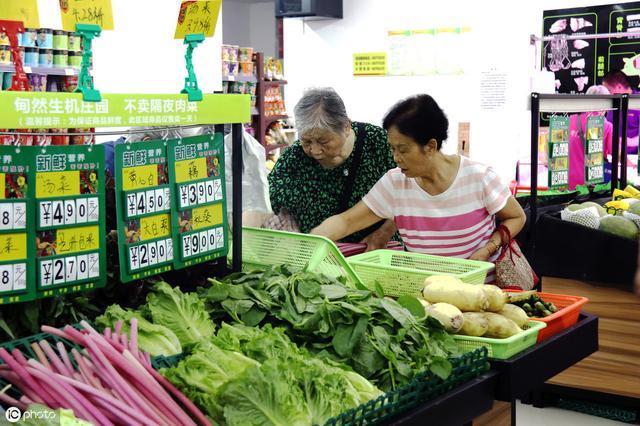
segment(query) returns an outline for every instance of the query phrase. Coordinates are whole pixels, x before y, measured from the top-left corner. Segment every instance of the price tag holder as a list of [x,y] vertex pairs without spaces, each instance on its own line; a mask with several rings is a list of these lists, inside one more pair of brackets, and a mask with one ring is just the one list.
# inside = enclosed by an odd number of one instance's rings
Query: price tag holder
[[173,201],[176,214],[172,215],[173,232],[178,242],[174,259],[174,269],[180,269],[213,260],[228,255],[228,240],[224,167],[224,142],[221,134],[199,136],[169,141],[168,148],[170,184],[176,195]]
[[38,297],[46,297],[102,288],[106,283],[106,251],[105,168],[104,147],[87,145],[34,147],[30,166],[33,170],[35,193],[34,207],[35,213],[35,263],[36,287]]
[[604,117],[599,115],[597,116],[591,116],[587,118],[585,137],[585,146],[584,150],[585,156],[585,184],[598,184],[604,182]]
[[549,137],[548,164],[548,185],[549,189],[567,189],[569,182],[569,118],[565,116],[553,116],[550,118]]
[[120,281],[127,282],[145,278],[173,270],[174,254],[174,241],[171,218],[174,214],[173,194],[169,182],[167,150],[164,140],[158,140],[141,143],[126,143],[115,146],[116,203],[120,272]]
[[7,304],[28,301],[36,298],[34,257],[35,249],[35,233],[32,225],[33,221],[33,175],[30,166],[30,160],[33,147],[22,147],[0,146],[0,304]]

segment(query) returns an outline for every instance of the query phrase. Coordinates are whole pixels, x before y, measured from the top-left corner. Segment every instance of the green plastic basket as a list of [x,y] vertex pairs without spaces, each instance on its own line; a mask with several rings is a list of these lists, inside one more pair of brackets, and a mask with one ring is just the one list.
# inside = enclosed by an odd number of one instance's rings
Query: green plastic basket
[[388,250],[376,250],[347,258],[348,262],[367,287],[374,289],[376,281],[383,287],[385,295],[396,297],[403,295],[410,295],[419,296],[424,286],[424,282],[427,277],[435,275],[448,275],[456,277],[464,282],[474,284],[483,284],[488,272],[495,267],[492,263],[417,253]]
[[366,425],[379,424],[410,409],[423,402],[437,398],[456,387],[488,371],[489,365],[487,358],[487,349],[481,348],[451,360],[453,368],[451,374],[447,379],[443,380],[429,372],[425,372],[418,375],[411,382],[357,407],[341,414],[329,420],[326,424],[327,426]]
[[507,359],[520,352],[536,344],[539,331],[547,326],[546,323],[532,320],[528,322],[526,329],[522,332],[508,338],[502,339],[483,337],[456,335],[453,336],[462,350],[467,351],[483,347],[487,348],[489,358],[498,359]]
[[170,356],[162,356],[162,355],[154,357],[153,356],[151,360],[152,366],[155,370],[159,370],[163,368],[170,368],[176,365],[185,357],[185,353],[180,353],[182,354],[178,354]]
[[286,265],[313,272],[320,273],[333,278],[346,277],[348,283],[356,287],[362,286],[362,282],[334,243],[329,239],[319,236],[255,228],[243,227],[242,242],[242,251],[243,269],[247,270],[264,268],[274,265]]

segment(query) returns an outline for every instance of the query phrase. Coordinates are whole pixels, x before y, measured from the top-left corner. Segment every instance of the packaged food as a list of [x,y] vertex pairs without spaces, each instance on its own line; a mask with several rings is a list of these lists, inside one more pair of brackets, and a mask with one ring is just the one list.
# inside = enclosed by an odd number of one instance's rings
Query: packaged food
[[53,49],[58,50],[68,50],[69,34],[67,31],[59,30],[53,30]]
[[41,74],[37,74],[33,73],[28,75],[28,80],[31,91],[40,92],[45,92],[47,88],[47,75]]
[[0,45],[0,64],[5,65],[10,65],[12,62],[12,58],[10,46],[2,45]]
[[239,68],[239,64],[238,62],[230,61],[229,64],[229,75],[236,76],[238,75]]
[[42,67],[52,67],[53,65],[53,50],[49,49],[40,49],[39,56],[39,66]]
[[222,78],[227,77],[230,75],[229,72],[230,69],[229,62],[230,61],[224,60],[222,62]]
[[69,32],[68,35],[68,50],[76,52],[81,51],[81,35],[77,33],[73,32]]
[[60,68],[64,68],[68,67],[69,64],[68,59],[68,54],[67,50],[54,50],[53,53],[53,66],[56,67]]
[[68,62],[69,66],[73,68],[80,69],[82,64],[82,53],[80,52],[69,51],[68,54]]
[[227,59],[231,62],[238,62],[238,56],[239,46],[232,45],[234,46],[229,46],[229,59]]
[[230,59],[230,49],[231,47],[232,46],[223,44],[221,47],[221,57],[222,61],[229,61]]
[[40,28],[37,33],[37,44],[39,48],[44,49],[53,49],[53,29]]
[[10,41],[6,33],[1,31],[0,32],[0,46],[10,46]]
[[[69,136],[65,135],[53,135],[51,138],[51,145],[69,145]],[[67,133],[69,129],[51,129],[52,134],[53,133]]]
[[241,47],[239,48],[238,61],[241,62],[252,62],[253,58],[253,50],[255,50],[251,47]]
[[253,75],[254,69],[254,63],[252,62],[240,62],[240,74],[244,76],[249,76]]
[[24,47],[25,51],[25,57],[24,64],[25,66],[36,67],[39,65],[39,49],[35,47]]
[[2,90],[8,90],[12,85],[12,81],[14,74],[13,72],[6,72],[3,74],[2,83]]
[[25,29],[20,38],[21,43],[20,44],[21,46],[26,47],[36,47],[37,33],[37,29],[29,28],[25,28]]

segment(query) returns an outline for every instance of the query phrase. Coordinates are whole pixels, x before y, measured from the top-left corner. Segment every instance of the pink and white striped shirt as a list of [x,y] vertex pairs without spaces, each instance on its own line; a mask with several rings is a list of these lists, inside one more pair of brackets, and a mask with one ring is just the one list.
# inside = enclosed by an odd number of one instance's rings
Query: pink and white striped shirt
[[[423,190],[413,178],[407,178],[399,168],[390,170],[383,176],[363,199],[366,205],[379,217],[394,220],[407,249],[416,252],[461,258],[468,258],[477,250],[485,245],[495,230],[495,214],[505,206],[511,194],[492,168],[461,156],[458,172],[451,186],[441,194],[433,196]],[[489,261],[494,261],[498,253]]]

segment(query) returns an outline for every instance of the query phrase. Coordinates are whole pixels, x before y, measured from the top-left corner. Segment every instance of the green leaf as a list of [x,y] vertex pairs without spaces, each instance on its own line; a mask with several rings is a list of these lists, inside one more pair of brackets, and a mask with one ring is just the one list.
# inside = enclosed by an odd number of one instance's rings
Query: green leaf
[[254,306],[254,302],[249,300],[241,300],[227,299],[221,303],[222,307],[237,321],[241,321],[238,315],[242,315],[248,312]]
[[231,284],[228,288],[229,293],[229,297],[233,299],[237,299],[241,300],[249,298],[245,290],[244,286],[236,284],[232,285]]
[[11,328],[4,319],[5,318],[0,318],[0,328],[12,338],[10,339],[14,339],[16,338]]
[[328,299],[332,300],[344,298],[347,294],[347,291],[345,287],[338,285],[325,285],[320,288],[320,295]]
[[313,298],[320,294],[321,287],[318,283],[314,281],[307,280],[299,283],[298,287],[298,291],[300,295],[307,299]]
[[248,326],[253,327],[257,326],[267,315],[266,311],[262,310],[255,306],[253,306],[249,311],[241,315],[241,319],[244,324]]
[[420,319],[425,317],[425,310],[423,306],[417,298],[413,296],[408,295],[404,295],[397,298],[397,303],[403,307],[413,314],[416,318]]
[[360,317],[355,325],[345,326],[347,325],[340,325],[332,341],[334,347],[338,355],[345,356],[349,355],[360,342],[366,330],[368,321],[368,317]]
[[212,281],[212,285],[206,293],[206,297],[208,301],[215,302],[221,302],[225,300],[229,297],[229,288],[228,290],[229,285],[215,281],[216,282]]
[[26,321],[26,324],[31,332],[35,333],[39,331],[39,308],[36,302],[25,303],[24,310],[24,317]]
[[385,298],[380,301],[380,306],[388,313],[398,322],[402,325],[406,327],[414,321],[413,315],[406,309],[401,306],[394,300]]
[[383,298],[385,295],[384,289],[383,288],[381,284],[376,280],[374,284],[375,286],[375,293],[379,298]]
[[437,376],[444,380],[449,377],[452,371],[452,366],[450,362],[446,358],[440,357],[433,357],[431,363],[429,367],[430,371],[434,373]]

